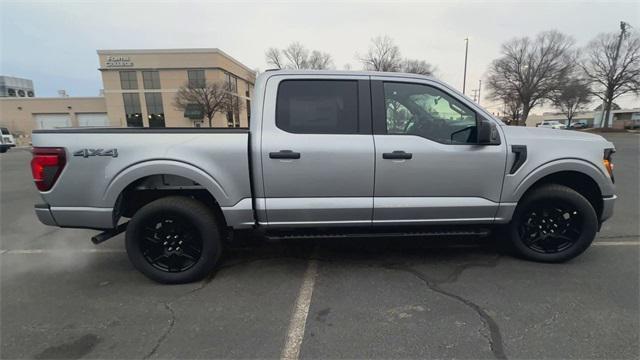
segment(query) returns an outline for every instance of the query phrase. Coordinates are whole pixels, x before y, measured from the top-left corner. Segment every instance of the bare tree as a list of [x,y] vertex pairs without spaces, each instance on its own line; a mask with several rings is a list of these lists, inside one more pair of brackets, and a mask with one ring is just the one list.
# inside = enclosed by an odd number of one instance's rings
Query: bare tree
[[574,62],[574,53],[572,49],[574,41],[569,37],[555,31],[549,31],[538,34],[534,40],[527,37],[514,39],[502,45],[501,57],[493,61],[489,69],[488,82],[489,96],[496,100],[502,100],[516,93],[522,106],[522,112],[519,122],[524,123],[529,115],[530,110],[550,97],[551,93],[557,89],[561,81],[571,72]]
[[265,52],[266,61],[269,65],[274,67],[278,69],[282,69],[284,66],[284,59],[282,58],[282,54],[280,50],[276,48],[272,47]]
[[404,59],[402,57],[399,48],[389,36],[377,36],[371,40],[371,44],[366,55],[358,58],[366,70],[390,72],[404,72],[425,75],[432,75],[436,68],[424,60]]
[[572,78],[561,84],[559,88],[551,96],[551,100],[554,106],[558,108],[567,118],[567,126],[568,128],[571,124],[572,119],[576,113],[584,109],[590,102],[591,90],[584,80]]
[[412,73],[424,75],[432,75],[435,71],[435,67],[423,60],[416,60],[406,59],[402,64],[402,71],[408,73]]
[[399,48],[398,47],[391,38],[385,35],[386,36],[379,36],[373,39],[370,47],[366,55],[360,58],[365,70],[395,72],[400,71],[402,67],[402,60]]
[[[613,102],[611,105],[611,110],[619,110],[622,108],[617,103]],[[602,111],[603,107],[603,104],[600,104],[594,108],[593,111]]]
[[333,68],[333,61],[331,55],[328,53],[317,50],[309,51],[305,46],[298,42],[292,43],[286,48],[282,50],[275,48],[269,48],[265,53],[266,62],[271,66],[280,69],[307,69],[320,70]]
[[320,70],[329,69],[333,67],[333,62],[330,54],[316,50],[313,50],[310,55],[306,62],[309,69]]
[[232,91],[232,84],[221,81],[207,82],[204,86],[198,87],[190,86],[187,84],[179,88],[174,99],[174,106],[178,109],[183,111],[190,107],[196,106],[202,110],[204,116],[208,119],[209,127],[212,127],[212,122],[216,113],[226,113],[230,112],[239,113],[243,102],[237,100],[237,96]]
[[522,104],[520,100],[520,96],[516,93],[509,94],[504,94],[502,98],[500,99],[503,103],[505,116],[508,124],[517,124],[520,120],[522,112]]
[[617,98],[625,94],[632,93],[636,94],[640,93],[640,37],[636,34],[627,33],[627,24],[621,21],[621,31],[619,35],[612,33],[600,35],[588,44],[585,50],[585,56],[580,64],[593,89],[593,94],[602,100],[605,106],[604,127],[608,127],[612,103]]
[[307,60],[309,55],[309,51],[299,42],[295,42],[291,44],[286,48],[282,51],[284,55],[293,69],[305,69],[308,67]]

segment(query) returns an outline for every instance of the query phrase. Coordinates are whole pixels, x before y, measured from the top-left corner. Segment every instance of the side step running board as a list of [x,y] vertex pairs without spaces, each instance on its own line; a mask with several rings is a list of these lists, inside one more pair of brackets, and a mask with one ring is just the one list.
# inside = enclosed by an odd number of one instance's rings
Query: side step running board
[[424,231],[402,232],[383,232],[361,233],[337,233],[333,232],[321,233],[269,233],[265,234],[266,238],[272,240],[295,239],[318,239],[325,238],[329,239],[336,238],[370,238],[393,237],[484,237],[490,235],[490,230],[486,229],[480,229],[476,230],[452,230]]

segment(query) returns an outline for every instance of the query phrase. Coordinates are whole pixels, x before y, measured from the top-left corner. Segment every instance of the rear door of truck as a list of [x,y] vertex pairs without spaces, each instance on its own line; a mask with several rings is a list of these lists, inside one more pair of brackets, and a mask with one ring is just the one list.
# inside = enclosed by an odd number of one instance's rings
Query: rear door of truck
[[373,206],[374,148],[371,126],[371,114],[369,80],[368,76],[332,76],[329,80],[326,76],[310,75],[285,75],[269,77],[264,103],[261,161],[263,168],[263,176],[268,224],[272,226],[297,226],[367,224],[371,223]]

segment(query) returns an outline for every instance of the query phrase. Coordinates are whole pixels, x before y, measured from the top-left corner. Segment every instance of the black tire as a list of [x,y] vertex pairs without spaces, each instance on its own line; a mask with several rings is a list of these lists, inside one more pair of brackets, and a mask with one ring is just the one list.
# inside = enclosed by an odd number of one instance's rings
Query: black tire
[[176,284],[192,282],[202,279],[212,271],[219,260],[222,249],[220,227],[213,212],[207,206],[196,200],[186,197],[172,196],[156,200],[146,205],[137,211],[127,226],[126,237],[126,248],[129,259],[135,268],[154,281],[167,284]]
[[0,147],[0,153],[4,153],[8,151],[8,148],[6,147]]
[[592,243],[598,230],[598,220],[595,210],[588,200],[580,194],[572,189],[565,186],[554,184],[548,184],[535,189],[524,197],[518,205],[507,229],[513,250],[522,257],[531,260],[541,262],[562,262],[567,261],[583,253]]

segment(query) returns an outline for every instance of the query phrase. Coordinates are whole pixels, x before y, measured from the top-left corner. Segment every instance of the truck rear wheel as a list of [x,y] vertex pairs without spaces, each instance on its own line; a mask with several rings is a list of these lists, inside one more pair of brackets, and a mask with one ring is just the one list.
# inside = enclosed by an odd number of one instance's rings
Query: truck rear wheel
[[137,211],[127,226],[126,237],[126,248],[128,256],[134,267],[140,271],[149,278],[160,283],[172,284],[185,283],[200,280],[212,271],[218,260],[222,249],[220,230],[213,212],[203,204],[191,198],[172,196],[156,200],[146,205]]
[[508,229],[514,250],[525,259],[543,262],[561,262],[569,260],[579,255],[588,248],[596,236],[598,224],[596,212],[587,199],[572,189],[561,185],[552,184],[539,187],[526,196],[518,205]]

